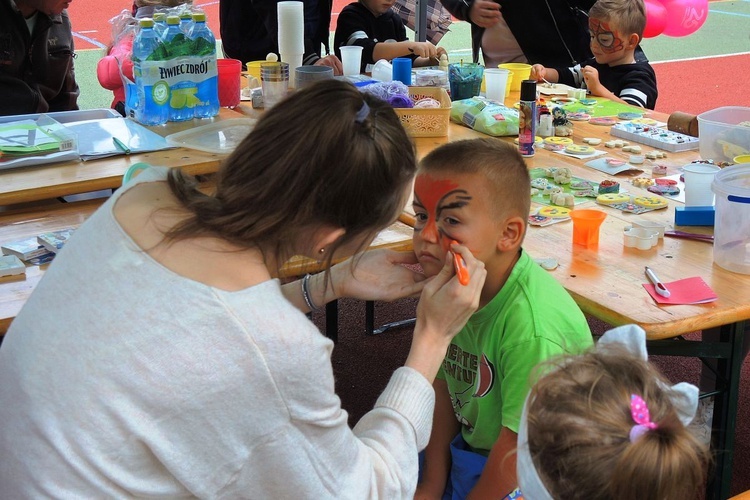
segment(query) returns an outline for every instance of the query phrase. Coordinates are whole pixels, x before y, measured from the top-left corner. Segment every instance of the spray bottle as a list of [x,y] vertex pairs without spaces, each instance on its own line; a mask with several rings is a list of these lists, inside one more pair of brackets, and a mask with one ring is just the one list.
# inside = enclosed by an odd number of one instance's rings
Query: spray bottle
[[537,118],[536,103],[536,81],[532,80],[525,80],[521,82],[521,90],[519,108],[519,151],[522,156],[527,157],[535,156],[535,142]]

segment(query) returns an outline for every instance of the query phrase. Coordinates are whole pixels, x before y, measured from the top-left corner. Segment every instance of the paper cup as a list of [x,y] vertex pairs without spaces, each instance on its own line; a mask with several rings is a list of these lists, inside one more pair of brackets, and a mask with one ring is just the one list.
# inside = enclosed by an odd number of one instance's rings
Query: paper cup
[[289,64],[282,62],[266,62],[261,65],[261,80],[264,104],[265,109],[269,109],[286,97],[289,85]]
[[343,64],[343,72],[344,76],[360,75],[361,61],[363,48],[360,46],[343,46],[340,47],[342,66]]
[[509,71],[504,69],[488,68],[484,72],[486,83],[486,98],[496,101],[500,103],[504,103]]
[[297,90],[304,88],[305,86],[320,80],[332,79],[334,76],[332,67],[324,66],[313,66],[309,65],[307,66],[300,66],[295,69],[295,82]]
[[408,58],[394,58],[392,61],[392,81],[400,81],[408,86],[412,84],[412,60]]

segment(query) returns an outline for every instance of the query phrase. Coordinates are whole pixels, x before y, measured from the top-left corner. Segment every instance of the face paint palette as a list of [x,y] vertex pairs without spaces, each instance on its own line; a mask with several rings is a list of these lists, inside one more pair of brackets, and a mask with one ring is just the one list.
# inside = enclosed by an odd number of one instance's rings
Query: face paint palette
[[679,152],[699,149],[699,139],[688,135],[682,134],[658,127],[636,123],[637,119],[632,121],[624,123],[617,123],[611,127],[610,133],[612,136],[619,137],[660,149],[672,152]]

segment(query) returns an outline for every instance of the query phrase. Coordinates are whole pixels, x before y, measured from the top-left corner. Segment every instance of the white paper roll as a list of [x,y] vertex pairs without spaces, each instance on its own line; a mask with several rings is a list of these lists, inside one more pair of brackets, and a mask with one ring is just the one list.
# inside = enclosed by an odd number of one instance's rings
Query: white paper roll
[[300,54],[304,53],[304,18],[303,3],[299,1],[285,1],[277,3],[278,23],[278,43],[280,54]]

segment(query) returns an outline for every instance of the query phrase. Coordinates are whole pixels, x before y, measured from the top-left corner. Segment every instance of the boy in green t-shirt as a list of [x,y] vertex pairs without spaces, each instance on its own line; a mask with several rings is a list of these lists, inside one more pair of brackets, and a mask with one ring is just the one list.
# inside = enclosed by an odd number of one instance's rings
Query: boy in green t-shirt
[[562,353],[578,353],[593,345],[590,330],[583,314],[562,286],[536,264],[521,247],[526,230],[530,207],[530,178],[524,161],[512,145],[496,139],[477,139],[449,143],[434,150],[422,160],[415,182],[413,207],[416,215],[414,250],[427,276],[436,275],[442,267],[453,240],[467,247],[487,268],[487,278],[481,294],[479,309],[455,338],[447,351],[441,371],[434,383],[436,399],[432,436],[426,449],[416,498],[498,498],[506,495],[516,488],[515,459],[516,440],[524,400],[530,388],[529,374],[537,364]]

